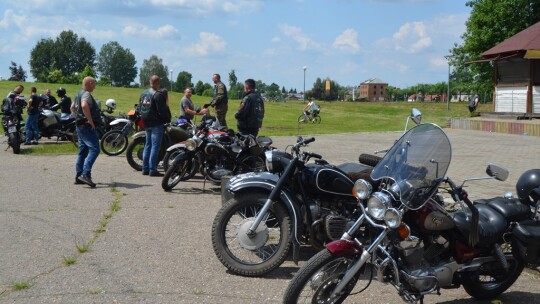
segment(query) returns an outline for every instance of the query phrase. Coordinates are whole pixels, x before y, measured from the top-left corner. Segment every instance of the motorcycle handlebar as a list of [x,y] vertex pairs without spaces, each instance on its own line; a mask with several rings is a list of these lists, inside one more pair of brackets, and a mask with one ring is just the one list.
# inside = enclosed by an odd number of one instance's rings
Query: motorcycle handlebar
[[312,158],[322,159],[322,156],[316,153],[308,152],[307,155]]

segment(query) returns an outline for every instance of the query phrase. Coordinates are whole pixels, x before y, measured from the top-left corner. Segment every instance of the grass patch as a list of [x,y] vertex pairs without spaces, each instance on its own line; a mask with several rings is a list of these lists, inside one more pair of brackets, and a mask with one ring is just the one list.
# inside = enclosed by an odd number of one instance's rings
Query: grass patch
[[92,244],[93,244],[94,240],[93,239],[81,245],[78,241],[76,244],[76,247],[78,252],[80,253],[84,253],[88,251]]
[[13,283],[12,288],[13,290],[18,291],[30,288],[32,285],[31,283],[27,282],[18,281]]
[[63,259],[63,263],[67,266],[68,266],[72,265],[76,263],[76,258],[71,256],[64,256]]

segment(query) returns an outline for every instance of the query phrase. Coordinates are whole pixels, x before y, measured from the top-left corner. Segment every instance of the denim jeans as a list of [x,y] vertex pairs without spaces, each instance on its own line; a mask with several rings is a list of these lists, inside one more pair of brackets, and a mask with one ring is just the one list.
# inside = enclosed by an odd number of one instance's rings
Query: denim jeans
[[99,139],[96,130],[92,129],[89,124],[85,124],[76,127],[79,140],[79,144],[78,153],[76,160],[76,176],[85,175],[90,175],[91,173],[92,167],[100,152]]
[[39,133],[38,122],[39,114],[29,114],[28,113],[27,118],[25,125],[26,137],[26,143],[30,143],[31,140],[35,140],[37,142],[39,138]]
[[164,125],[156,125],[158,126],[146,127],[145,126],[146,138],[143,154],[142,172],[157,172],[158,159],[164,132]]

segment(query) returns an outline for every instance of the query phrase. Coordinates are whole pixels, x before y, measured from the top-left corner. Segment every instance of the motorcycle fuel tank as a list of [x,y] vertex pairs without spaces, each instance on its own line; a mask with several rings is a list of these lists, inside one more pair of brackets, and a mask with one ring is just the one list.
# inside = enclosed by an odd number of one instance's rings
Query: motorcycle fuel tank
[[46,127],[48,127],[52,125],[57,124],[57,119],[54,112],[50,110],[46,109],[45,108],[42,112],[42,114],[45,118],[43,120],[43,125]]
[[352,191],[354,184],[348,176],[342,171],[333,166],[329,165],[309,164],[304,170],[302,177],[303,182],[306,189],[324,194],[352,196]]
[[448,230],[454,228],[455,224],[451,217],[448,214],[443,207],[433,200],[429,200],[423,207],[417,210],[411,211],[406,213],[406,217],[405,221],[411,224],[412,228],[425,232],[432,231],[439,231]]

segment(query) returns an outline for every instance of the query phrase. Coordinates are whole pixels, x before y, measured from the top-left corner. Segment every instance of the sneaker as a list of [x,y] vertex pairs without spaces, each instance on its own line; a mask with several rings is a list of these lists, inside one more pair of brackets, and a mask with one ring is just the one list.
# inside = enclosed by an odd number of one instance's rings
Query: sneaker
[[79,178],[79,180],[93,188],[97,186],[96,185],[92,180],[90,176],[85,175],[81,175]]
[[29,142],[25,142],[24,145],[31,145],[31,143]]
[[76,176],[74,184],[76,185],[80,184],[84,184],[84,182],[80,180],[80,176]]
[[38,142],[36,141],[34,141],[30,144],[34,145],[38,145]]
[[150,171],[149,176],[158,177],[162,177],[165,175],[157,171],[155,172],[151,172]]
[[143,170],[142,175],[149,175],[149,172],[148,171],[144,171]]

